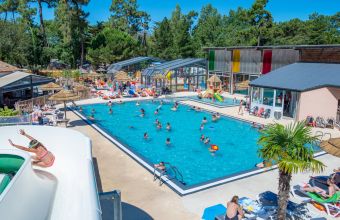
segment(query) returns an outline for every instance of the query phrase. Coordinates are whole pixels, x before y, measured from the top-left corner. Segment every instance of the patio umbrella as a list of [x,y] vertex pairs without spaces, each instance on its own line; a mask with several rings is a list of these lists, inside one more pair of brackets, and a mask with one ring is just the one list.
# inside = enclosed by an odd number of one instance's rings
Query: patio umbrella
[[81,84],[74,86],[73,90],[77,92],[84,91],[88,90],[89,88],[83,85],[79,85]]
[[53,95],[49,98],[49,100],[56,101],[63,101],[64,103],[65,121],[66,119],[66,102],[69,101],[73,101],[80,98],[79,97],[79,96],[74,93],[73,91],[69,90],[62,90],[57,93]]
[[125,72],[121,71],[122,72],[118,72],[115,76],[115,78],[114,76],[115,80],[124,82],[129,81],[131,81],[131,79]]
[[340,138],[332,138],[327,141],[323,141],[320,143],[320,147],[326,152],[334,156],[339,157],[340,157]]
[[39,88],[44,91],[49,91],[62,90],[62,87],[55,83],[51,82],[40,86]]
[[211,83],[221,83],[222,81],[220,79],[217,75],[214,75],[210,77],[207,81]]

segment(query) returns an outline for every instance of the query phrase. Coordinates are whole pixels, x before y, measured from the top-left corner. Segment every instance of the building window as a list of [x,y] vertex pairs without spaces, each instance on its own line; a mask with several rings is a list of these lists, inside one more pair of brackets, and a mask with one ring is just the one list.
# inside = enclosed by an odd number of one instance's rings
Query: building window
[[253,87],[252,92],[252,102],[258,104],[262,104],[261,95],[261,88],[257,87]]
[[263,103],[264,105],[273,106],[274,95],[274,91],[275,90],[271,89],[264,88],[263,91]]

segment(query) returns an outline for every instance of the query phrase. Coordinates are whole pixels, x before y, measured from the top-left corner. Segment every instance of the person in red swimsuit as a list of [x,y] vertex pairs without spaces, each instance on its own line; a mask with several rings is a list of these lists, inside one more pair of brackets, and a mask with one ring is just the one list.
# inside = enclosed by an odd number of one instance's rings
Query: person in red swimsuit
[[21,129],[20,134],[26,137],[30,140],[29,147],[25,147],[18,145],[14,144],[9,138],[9,142],[12,146],[25,151],[30,152],[35,154],[35,156],[33,156],[33,160],[32,164],[35,165],[42,167],[50,167],[54,164],[55,156],[49,151],[47,149],[44,145],[29,135],[25,133],[25,131]]

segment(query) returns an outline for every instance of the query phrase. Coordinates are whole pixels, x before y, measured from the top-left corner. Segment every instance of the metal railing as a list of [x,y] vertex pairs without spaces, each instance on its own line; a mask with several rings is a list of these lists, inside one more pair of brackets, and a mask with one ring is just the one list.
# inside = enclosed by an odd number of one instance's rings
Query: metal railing
[[0,117],[0,126],[5,126],[22,125],[28,125],[32,124],[32,120],[30,115],[20,115],[16,116],[12,116]]

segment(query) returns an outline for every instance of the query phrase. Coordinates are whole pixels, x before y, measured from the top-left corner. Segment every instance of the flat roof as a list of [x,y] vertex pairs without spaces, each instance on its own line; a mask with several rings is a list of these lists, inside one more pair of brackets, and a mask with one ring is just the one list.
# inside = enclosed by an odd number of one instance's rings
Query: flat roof
[[295,50],[304,49],[314,49],[321,48],[319,49],[326,48],[340,48],[340,44],[326,44],[324,45],[282,45],[264,46],[238,46],[220,47],[204,47],[201,49],[206,50],[211,50],[209,49],[216,50],[222,50],[245,49],[259,49],[257,50],[266,49],[297,49]]
[[250,82],[250,86],[259,87],[299,91],[301,92],[325,87],[340,87],[340,64],[320,63],[295,63],[280,68],[270,72]]
[[[52,78],[38,75],[28,73],[20,71],[16,71],[9,74],[4,75],[0,77],[0,88],[6,87],[9,86],[13,86],[10,84],[13,84],[18,81],[30,76],[36,77],[32,80],[32,84],[43,84],[54,81]],[[24,85],[26,86],[29,84],[25,82],[22,82],[22,85],[18,84],[19,85],[15,85],[16,87]]]

